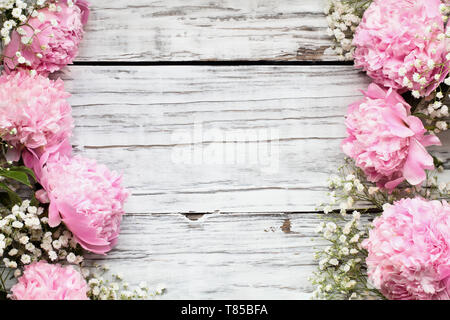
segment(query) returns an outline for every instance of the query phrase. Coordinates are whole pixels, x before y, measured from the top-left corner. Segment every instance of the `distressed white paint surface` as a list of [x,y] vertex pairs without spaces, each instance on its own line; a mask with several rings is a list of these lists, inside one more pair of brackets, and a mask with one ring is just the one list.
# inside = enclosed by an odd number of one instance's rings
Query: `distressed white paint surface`
[[[150,212],[155,213],[198,212],[288,212],[313,211],[318,203],[326,200],[326,181],[330,174],[335,173],[343,158],[339,145],[345,135],[343,118],[348,104],[360,98],[359,90],[367,86],[368,80],[350,66],[292,66],[282,67],[264,66],[230,67],[187,66],[93,67],[76,66],[68,69],[62,74],[68,90],[74,94],[71,100],[76,120],[74,144],[86,156],[94,158],[116,170],[124,172],[124,181],[133,194],[126,208],[129,213]],[[440,156],[448,160],[449,153],[441,152]],[[233,141],[244,141],[237,148]]]
[[326,34],[327,24],[323,11],[325,0],[142,0],[125,1],[120,0],[96,0],[92,2],[92,16],[86,28],[86,35],[77,61],[151,61],[230,60],[336,60],[336,56],[325,56],[324,52],[332,43],[331,38]]
[[150,287],[154,288],[163,283],[168,293],[162,299],[308,299],[313,290],[308,278],[316,268],[313,259],[315,248],[325,243],[319,241],[314,231],[320,220],[317,214],[215,214],[203,216],[200,220],[192,221],[182,215],[170,214],[159,215],[153,214],[135,214],[125,217],[118,247],[105,258],[96,257],[109,265],[112,270],[124,272],[125,279],[135,286],[141,281],[147,281]]

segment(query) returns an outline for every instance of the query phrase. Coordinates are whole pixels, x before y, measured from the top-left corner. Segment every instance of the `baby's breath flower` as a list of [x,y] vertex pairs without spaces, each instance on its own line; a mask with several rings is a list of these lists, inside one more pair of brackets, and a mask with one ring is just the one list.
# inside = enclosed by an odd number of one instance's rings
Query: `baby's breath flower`
[[23,201],[22,205],[15,205],[10,210],[4,209],[0,209],[0,257],[7,255],[3,260],[5,267],[11,269],[11,272],[0,272],[0,290],[6,290],[3,286],[5,276],[13,274],[18,275],[17,268],[21,268],[34,262],[42,260],[56,262],[65,260],[68,255],[67,263],[81,264],[82,260],[81,256],[76,254],[82,249],[77,245],[70,251],[63,245],[74,240],[72,234],[62,225],[56,228],[51,228],[42,222],[39,216],[44,215],[44,209],[31,205],[30,201]]
[[24,253],[21,257],[21,262],[24,264],[29,264],[31,261],[31,257],[29,255],[25,254]]
[[353,54],[355,49],[352,44],[353,34],[360,22],[364,12],[370,3],[370,1],[362,0],[329,0],[324,11],[327,16],[326,18],[328,23],[329,28],[327,30],[328,35],[334,38],[334,46],[326,50],[324,54],[337,54],[340,60],[353,60]]
[[[121,273],[112,274],[112,278],[104,278],[96,273],[94,272],[89,272],[88,286],[89,286],[88,296],[94,300],[132,300],[141,299],[146,300],[157,295],[160,295],[164,293],[164,288],[159,287],[153,292],[151,292],[146,282],[142,282],[132,290],[129,289],[129,285],[123,281]],[[106,266],[94,266],[103,273],[108,271],[104,269],[110,269]]]

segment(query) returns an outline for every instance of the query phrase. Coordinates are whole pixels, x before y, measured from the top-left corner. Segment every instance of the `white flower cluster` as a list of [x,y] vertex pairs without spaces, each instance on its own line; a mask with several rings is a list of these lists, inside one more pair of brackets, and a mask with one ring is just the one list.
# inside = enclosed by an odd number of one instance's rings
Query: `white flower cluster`
[[331,219],[327,222],[322,222],[318,227],[316,231],[325,239],[331,243],[324,249],[316,253],[315,257],[319,262],[319,271],[315,273],[315,277],[310,279],[312,283],[316,288],[313,294],[313,299],[371,299],[379,297],[379,293],[368,285],[364,265],[367,254],[361,245],[362,240],[367,238],[368,230],[360,230],[360,212],[354,210],[351,220],[340,218]]
[[324,12],[327,16],[327,20],[329,28],[327,30],[328,35],[334,38],[335,42],[334,46],[328,49],[326,53],[335,53],[339,55],[340,60],[353,60],[353,54],[355,49],[352,45],[353,35],[361,20],[363,13],[370,3],[372,1],[362,0],[329,0],[325,8]]
[[[82,269],[83,275],[88,278],[88,283],[89,287],[88,296],[91,300],[147,300],[153,297],[164,294],[165,290],[164,286],[160,286],[153,292],[151,292],[147,284],[143,282],[139,284],[136,288],[130,290],[129,284],[123,281],[123,277],[121,273],[112,274],[112,279],[106,279],[101,275],[93,274],[90,278],[88,269]],[[110,269],[106,266],[100,266],[96,265],[95,268],[100,269],[103,274]]]
[[[425,92],[427,87],[436,82],[440,82],[444,72],[445,72],[447,63],[450,59],[450,53],[446,54],[446,61],[439,63],[431,59],[424,61],[417,59],[406,65],[398,70],[399,77],[403,77],[403,85],[407,88],[411,89],[413,96],[417,99],[423,96],[423,92]],[[431,41],[443,42],[446,46],[447,52],[449,51],[448,43],[448,39],[450,36],[450,30],[448,27],[445,33],[442,32],[438,24],[434,23],[433,25],[427,26],[426,25],[425,30],[428,35],[426,38]],[[448,16],[450,12],[450,5],[442,3],[439,8],[442,15],[442,19],[445,23],[448,19]],[[440,72],[434,75],[434,79],[430,81],[426,79],[430,72],[434,72],[436,68],[440,68]],[[411,74],[411,70],[421,68],[423,65],[427,68],[419,73],[415,72]],[[431,53],[436,54],[436,48],[431,48]],[[417,85],[421,86],[419,90],[412,90]],[[406,76],[407,72],[411,75],[410,77]],[[444,82],[449,83],[449,78]],[[419,38],[419,35],[415,36]]]
[[344,217],[346,214],[348,209],[352,208],[355,203],[355,199],[354,194],[356,192],[362,193],[366,191],[366,187],[361,182],[353,173],[349,173],[344,179],[338,176],[333,176],[329,178],[328,183],[329,188],[332,189],[341,188],[344,196],[339,198],[339,197],[335,190],[330,193],[330,205],[325,206],[324,213],[327,214],[333,211],[332,205],[334,205],[341,200],[339,206],[340,212]]
[[[429,101],[423,110],[418,110],[426,116],[425,122],[431,129],[429,130],[435,133],[439,133],[445,131],[449,129],[449,111],[448,107],[445,103],[450,97],[450,96],[447,92],[443,92],[441,86],[436,90],[435,94],[430,96],[430,98],[434,98],[431,103]],[[443,82],[448,86],[450,86],[450,76]],[[450,58],[450,53],[447,57]],[[425,101],[430,99],[428,97]]]
[[436,160],[439,164],[436,172],[430,172],[427,178],[425,186],[422,191],[422,197],[432,200],[440,200],[445,199],[447,200],[450,196],[450,182],[440,182],[437,175],[437,172],[443,172],[445,170],[442,166],[442,161],[436,158]]
[[[20,27],[26,24],[30,16],[38,16],[37,10],[42,8],[46,6],[47,0],[38,0],[34,1],[30,4],[23,0],[0,0],[0,34],[2,41],[3,45],[8,45],[11,40],[10,35],[12,30]],[[27,44],[32,39],[28,39],[28,41],[24,44]],[[27,39],[22,39],[23,42]]]
[[51,262],[66,261],[71,264],[81,264],[83,257],[76,254],[81,250],[71,233],[62,226],[55,228],[48,227],[48,218],[44,214],[44,209],[35,207],[30,205],[30,201],[26,200],[20,206],[16,205],[9,211],[4,212],[0,217],[0,258],[2,258],[3,268],[10,269],[8,273],[13,273],[16,277],[20,276],[20,267],[30,264],[35,261],[44,260]]
[[[450,53],[447,53],[445,62],[438,64],[431,59],[427,61],[421,61],[420,59],[416,59],[415,61],[407,65],[408,69],[417,68],[426,63],[427,69],[420,74],[416,72],[413,74],[411,79],[406,76],[406,74],[408,71],[406,67],[400,68],[398,72],[399,76],[403,77],[403,85],[411,90],[414,86],[414,84],[420,85],[421,91],[417,90],[412,90],[412,94],[414,98],[418,99],[423,96],[420,91],[424,92],[426,87],[433,84],[435,81],[439,82],[445,70],[445,66],[450,59]],[[440,72],[435,75],[431,83],[429,83],[425,77],[437,67],[440,67]],[[449,29],[446,35],[442,33],[443,37],[438,37],[439,41],[446,41],[446,37],[449,37]],[[449,83],[449,79],[445,79],[445,84]]]
[[367,202],[375,206],[376,208],[381,209],[385,202],[391,200],[392,196],[377,187],[372,183],[368,182],[364,174],[361,169],[356,167],[352,159],[346,157],[345,164],[338,168],[339,175],[332,175],[328,180],[328,187],[331,191],[329,194],[329,202],[326,204],[320,204],[317,209],[322,209],[325,214],[331,213],[339,209],[340,214],[345,217],[348,211],[355,207],[357,204],[361,203],[367,206]]
[[347,215],[348,210],[358,206],[365,207],[369,204],[373,205],[373,209],[382,210],[384,203],[392,203],[397,200],[402,198],[420,195],[425,198],[433,200],[447,198],[450,194],[450,183],[438,182],[438,173],[444,171],[442,160],[435,158],[436,166],[437,170],[430,172],[426,180],[422,186],[402,188],[397,189],[391,193],[379,188],[375,184],[368,181],[361,169],[356,167],[352,159],[346,157],[345,164],[338,168],[339,175],[332,175],[328,180],[328,187],[330,190],[328,203],[318,205],[317,210],[321,210],[326,214],[333,213],[337,211],[344,217]]
[[325,214],[323,216],[324,221],[320,223],[316,230],[324,240],[332,244],[316,252],[315,258],[318,262],[319,269],[310,280],[316,288],[313,299],[368,299],[383,298],[383,296],[368,283],[365,265],[367,254],[366,250],[362,248],[361,243],[368,235],[369,221],[365,221],[365,228],[361,226],[361,213],[355,209],[351,216],[347,213],[359,204],[366,208],[368,203],[374,205],[372,209],[382,212],[385,204],[390,204],[401,198],[420,196],[429,200],[448,199],[450,195],[450,183],[438,182],[438,173],[443,171],[442,161],[435,157],[437,170],[430,172],[423,186],[400,189],[390,193],[377,187],[366,180],[363,172],[355,166],[353,160],[347,158],[345,164],[339,168],[339,174],[329,178],[328,187],[332,190],[330,194],[330,204],[321,206]]

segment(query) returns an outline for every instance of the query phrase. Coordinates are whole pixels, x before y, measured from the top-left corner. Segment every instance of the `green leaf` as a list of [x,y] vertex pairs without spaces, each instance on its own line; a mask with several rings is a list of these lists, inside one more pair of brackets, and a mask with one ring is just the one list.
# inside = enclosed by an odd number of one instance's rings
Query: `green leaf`
[[12,179],[28,186],[29,187],[31,187],[31,184],[29,180],[28,175],[24,172],[20,171],[16,171],[9,169],[11,170],[1,170],[0,172],[0,176],[2,176],[6,178]]
[[20,204],[22,203],[22,199],[9,187],[5,184],[1,182],[0,183],[0,189],[2,189],[7,192],[11,201],[11,204]]
[[436,157],[435,156],[431,156],[433,157],[434,166],[437,168],[443,165],[443,162]]
[[34,173],[30,168],[22,166],[18,167],[12,167],[11,170],[16,171],[23,172],[32,177],[34,181],[37,181],[37,179]]
[[413,116],[415,116],[421,119],[426,120],[431,118],[427,115],[426,114],[417,112],[418,113],[414,113]]

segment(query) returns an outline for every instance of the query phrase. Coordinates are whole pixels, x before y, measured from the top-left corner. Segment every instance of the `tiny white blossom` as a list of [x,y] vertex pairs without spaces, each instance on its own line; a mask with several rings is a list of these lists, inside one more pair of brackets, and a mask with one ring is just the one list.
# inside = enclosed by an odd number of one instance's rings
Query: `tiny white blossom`
[[96,288],[95,286],[92,290],[92,294],[95,296],[98,296],[100,293],[100,288],[96,286]]
[[51,261],[55,261],[58,257],[55,251],[51,250],[53,251],[49,251],[48,254],[49,257]]
[[436,127],[440,130],[444,131],[448,129],[448,126],[446,122],[444,121],[439,121],[437,122],[436,123]]
[[399,68],[398,72],[399,76],[405,76],[407,71],[405,67],[400,67],[402,68]]
[[60,249],[61,247],[61,242],[59,240],[55,240],[52,242],[52,246],[56,249]]
[[12,11],[12,13],[11,13],[13,17],[18,18],[19,18],[22,13],[22,9],[18,8],[14,8]]
[[353,184],[351,183],[346,183],[344,186],[344,191],[349,192],[353,189]]
[[43,12],[39,12],[37,16],[38,20],[42,23],[45,22],[45,18],[46,18],[44,13]]
[[332,266],[337,266],[339,263],[340,262],[336,259],[334,258],[329,260],[329,264],[334,265]]
[[356,185],[356,187],[358,191],[359,192],[363,192],[365,188],[363,184],[360,183]]
[[66,258],[69,263],[75,263],[76,259],[76,255],[73,253],[69,253]]
[[18,229],[20,229],[24,226],[22,222],[18,221],[14,221],[12,224],[12,227]]
[[350,234],[352,226],[352,222],[348,222],[344,227],[343,230],[343,234],[346,235]]
[[357,234],[351,238],[349,242],[351,243],[355,243],[358,242],[359,238],[359,234]]
[[29,255],[25,254],[24,253],[21,257],[21,262],[24,264],[29,264],[31,261],[31,259]]
[[349,253],[349,249],[347,247],[343,247],[341,250],[341,253],[344,255],[348,255]]
[[26,245],[29,241],[29,237],[27,236],[22,236],[19,240],[20,243],[24,245]]
[[336,224],[332,222],[328,222],[326,225],[326,229],[332,232],[336,231],[337,227],[337,225]]

